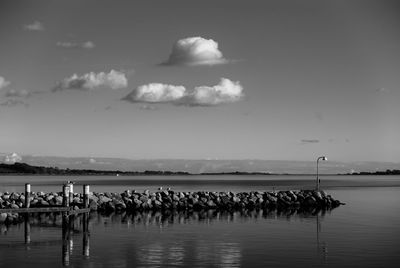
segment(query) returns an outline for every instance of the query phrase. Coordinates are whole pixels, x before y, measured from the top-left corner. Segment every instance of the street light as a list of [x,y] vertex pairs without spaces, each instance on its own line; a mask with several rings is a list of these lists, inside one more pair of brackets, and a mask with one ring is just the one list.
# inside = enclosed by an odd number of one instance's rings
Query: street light
[[316,188],[318,192],[320,189],[320,181],[318,175],[319,175],[318,172],[318,168],[319,160],[326,161],[328,160],[327,157],[323,156],[321,156],[317,158],[317,166],[316,181]]

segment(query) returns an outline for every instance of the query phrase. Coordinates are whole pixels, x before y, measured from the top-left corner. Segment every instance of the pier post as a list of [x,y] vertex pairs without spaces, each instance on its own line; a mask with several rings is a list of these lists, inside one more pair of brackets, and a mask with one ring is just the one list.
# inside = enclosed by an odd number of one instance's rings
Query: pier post
[[25,207],[28,208],[30,207],[30,199],[31,189],[31,185],[28,183],[26,183],[25,186]]
[[89,206],[89,196],[90,186],[88,185],[83,185],[83,206],[84,208],[88,208]]
[[67,185],[63,185],[63,207],[69,207],[69,186]]
[[68,181],[67,186],[68,184],[69,190],[69,203],[72,202],[73,198],[74,191],[73,187],[73,183],[72,181]]

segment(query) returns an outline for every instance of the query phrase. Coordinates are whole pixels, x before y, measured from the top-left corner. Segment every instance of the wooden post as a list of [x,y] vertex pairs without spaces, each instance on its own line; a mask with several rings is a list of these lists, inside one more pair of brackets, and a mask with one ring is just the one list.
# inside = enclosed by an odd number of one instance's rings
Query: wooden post
[[73,200],[73,195],[74,191],[73,186],[73,182],[69,181],[68,180],[68,184],[67,184],[69,188],[69,202],[70,204]]
[[90,186],[88,185],[83,185],[83,206],[84,208],[88,208],[89,206],[89,196]]
[[68,185],[63,185],[63,207],[69,207],[69,189]]
[[31,189],[31,185],[28,183],[26,183],[25,186],[25,207],[28,208],[30,207],[30,199]]

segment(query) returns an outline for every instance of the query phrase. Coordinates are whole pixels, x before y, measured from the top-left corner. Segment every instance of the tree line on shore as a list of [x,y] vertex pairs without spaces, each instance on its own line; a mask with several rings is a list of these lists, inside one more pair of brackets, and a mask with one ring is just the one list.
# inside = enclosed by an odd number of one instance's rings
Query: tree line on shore
[[[240,171],[226,172],[211,172],[195,174],[183,171],[163,171],[157,170],[135,171],[106,170],[82,169],[68,169],[70,168],[63,169],[56,167],[35,166],[24,163],[17,162],[13,164],[8,164],[0,163],[0,175],[15,175],[22,174],[45,175],[107,175],[111,176],[122,175],[170,175],[289,175],[287,174],[276,174],[265,172],[244,172]],[[336,174],[339,175],[400,175],[400,170],[395,169],[391,170],[385,170],[387,171],[364,172],[355,172],[343,174]]]

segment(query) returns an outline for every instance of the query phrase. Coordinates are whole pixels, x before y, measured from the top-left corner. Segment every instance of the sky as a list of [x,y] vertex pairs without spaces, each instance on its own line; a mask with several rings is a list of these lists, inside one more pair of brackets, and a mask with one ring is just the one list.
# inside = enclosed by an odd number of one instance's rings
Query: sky
[[76,157],[113,157],[135,159],[252,159],[312,161],[322,154],[335,161],[357,161],[400,162],[400,3],[396,0],[368,0],[242,1],[228,0],[178,1],[60,0],[38,1],[0,0],[0,152],[25,155]]

